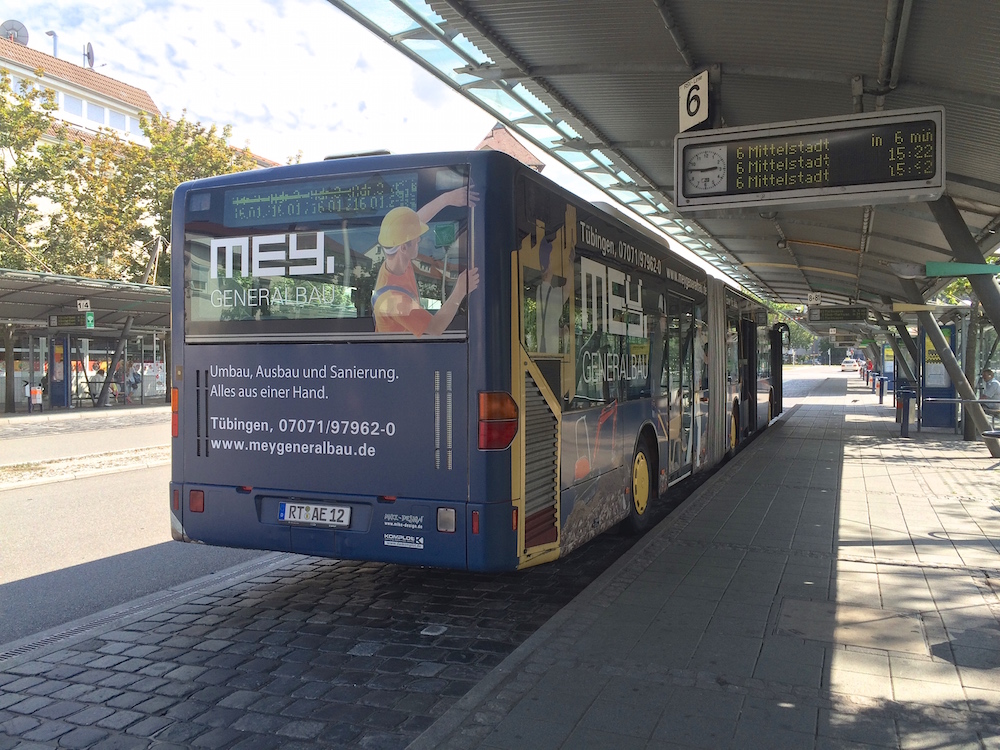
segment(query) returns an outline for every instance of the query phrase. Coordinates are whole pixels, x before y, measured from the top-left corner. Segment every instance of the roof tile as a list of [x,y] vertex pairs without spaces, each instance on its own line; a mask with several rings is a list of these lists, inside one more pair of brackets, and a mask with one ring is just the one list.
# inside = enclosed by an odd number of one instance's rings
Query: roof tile
[[75,85],[103,95],[146,113],[160,116],[160,112],[150,96],[146,91],[106,76],[86,67],[79,66],[32,49],[0,37],[0,66],[5,61],[23,66],[33,70],[42,69],[46,77]]

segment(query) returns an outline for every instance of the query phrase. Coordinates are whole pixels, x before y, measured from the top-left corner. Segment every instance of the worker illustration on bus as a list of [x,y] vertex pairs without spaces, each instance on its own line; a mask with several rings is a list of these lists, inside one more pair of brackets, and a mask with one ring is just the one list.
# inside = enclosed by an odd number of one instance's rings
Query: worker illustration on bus
[[[570,331],[564,311],[571,288],[567,286],[565,277],[555,275],[556,265],[562,273],[562,257],[553,258],[553,240],[547,236],[542,241],[539,251],[539,259],[542,272],[541,279],[536,290],[536,318],[538,329],[538,352],[559,353],[563,337]],[[570,248],[570,264],[574,254]]]
[[462,187],[441,194],[417,210],[407,207],[395,207],[384,216],[377,239],[385,252],[385,259],[379,271],[373,290],[372,301],[376,332],[409,332],[419,337],[425,334],[438,335],[444,332],[454,319],[464,298],[479,286],[479,274],[475,266],[461,272],[458,276],[454,287],[439,309],[433,312],[422,307],[413,264],[418,254],[420,237],[429,230],[428,222],[446,207],[472,205],[479,198],[475,192]]

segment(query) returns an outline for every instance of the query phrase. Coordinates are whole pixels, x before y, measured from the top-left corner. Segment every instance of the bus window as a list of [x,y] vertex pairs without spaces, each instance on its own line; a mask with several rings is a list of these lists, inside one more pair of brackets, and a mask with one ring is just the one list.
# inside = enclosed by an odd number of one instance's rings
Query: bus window
[[524,317],[524,342],[527,352],[554,355],[567,353],[570,347],[569,336],[570,305],[573,295],[572,261],[575,249],[568,245],[567,234],[562,227],[557,228],[545,227],[542,222],[538,222],[537,233],[523,240],[520,254],[522,266]]
[[466,168],[457,166],[352,176],[322,177],[247,186],[223,187],[190,193],[184,238],[187,282],[186,333],[195,336],[313,334],[323,337],[349,337],[358,335],[433,336],[466,330],[465,298],[478,284],[478,270],[469,264],[468,232],[470,192]]

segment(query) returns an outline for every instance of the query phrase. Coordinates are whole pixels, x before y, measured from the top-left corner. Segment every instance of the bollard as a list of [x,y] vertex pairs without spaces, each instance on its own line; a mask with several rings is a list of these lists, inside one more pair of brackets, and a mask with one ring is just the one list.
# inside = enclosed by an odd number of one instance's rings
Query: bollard
[[876,386],[878,379],[878,373],[874,371],[870,374],[870,383],[872,395],[876,393]]
[[885,386],[887,378],[883,377],[878,377],[878,386],[879,404],[883,405],[884,402]]
[[905,438],[909,438],[909,414],[910,398],[911,392],[906,391],[899,394],[899,397],[902,403],[901,410],[900,433],[901,437]]

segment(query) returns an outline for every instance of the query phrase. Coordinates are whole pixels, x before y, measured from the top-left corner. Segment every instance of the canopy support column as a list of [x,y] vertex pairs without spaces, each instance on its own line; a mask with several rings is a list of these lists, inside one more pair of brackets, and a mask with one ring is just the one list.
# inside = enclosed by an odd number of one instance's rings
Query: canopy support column
[[[962,263],[984,264],[985,260],[979,247],[951,197],[946,195],[936,201],[927,203],[951,249],[955,260]],[[969,282],[978,297],[986,315],[996,330],[1000,332],[1000,288],[994,275],[968,275]]]

